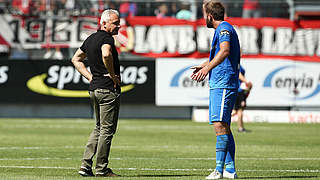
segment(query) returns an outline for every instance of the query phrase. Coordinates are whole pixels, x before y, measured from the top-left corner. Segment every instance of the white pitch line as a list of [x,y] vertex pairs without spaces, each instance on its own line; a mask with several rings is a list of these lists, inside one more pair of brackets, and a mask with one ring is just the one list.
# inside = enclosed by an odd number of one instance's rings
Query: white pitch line
[[44,158],[0,158],[0,161],[13,160],[21,160],[25,161],[40,160],[81,160],[81,158],[76,158],[78,159],[72,158],[54,158],[56,157],[51,158],[47,157],[42,157]]
[[[172,157],[129,157],[123,158],[119,157],[116,157],[112,158],[109,159],[113,160],[161,160],[165,159],[170,160],[215,160],[215,158],[195,158],[189,157],[191,158],[183,157],[176,157],[178,158]],[[320,158],[236,158],[236,160],[260,160],[277,161],[281,160],[286,161],[294,161],[303,160],[316,161],[320,161]],[[81,158],[69,158],[49,157],[37,157],[33,158],[31,157],[29,158],[0,158],[0,161],[13,160],[57,160],[81,160]]]
[[[119,170],[123,170],[142,171],[213,171],[213,169],[173,169],[167,168],[169,169],[160,168],[162,169],[150,168],[114,168],[112,169]],[[301,169],[289,170],[282,170],[273,169],[269,170],[236,170],[242,172],[293,172],[300,173],[298,172],[311,173],[319,173],[320,171],[320,170]],[[39,166],[0,166],[0,168],[7,168],[26,169],[56,169],[75,170],[79,168],[69,167],[57,167]]]
[[73,167],[55,167],[39,166],[35,167],[37,166],[0,166],[0,168],[9,168],[24,169],[77,169]]
[[86,148],[83,146],[63,146],[59,147],[0,147],[0,150],[28,150],[32,149],[34,150],[49,149],[71,149]]

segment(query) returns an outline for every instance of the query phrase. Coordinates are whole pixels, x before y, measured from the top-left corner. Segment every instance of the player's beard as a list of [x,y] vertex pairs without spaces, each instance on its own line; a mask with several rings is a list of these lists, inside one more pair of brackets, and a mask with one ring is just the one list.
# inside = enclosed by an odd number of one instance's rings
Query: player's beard
[[206,24],[208,28],[213,28],[213,24],[212,21],[210,21],[207,17],[206,22]]

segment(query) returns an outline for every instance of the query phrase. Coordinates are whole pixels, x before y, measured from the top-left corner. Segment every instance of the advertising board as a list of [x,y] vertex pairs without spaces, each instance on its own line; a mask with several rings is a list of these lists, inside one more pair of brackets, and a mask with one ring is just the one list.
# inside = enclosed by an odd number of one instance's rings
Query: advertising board
[[[89,100],[88,87],[89,83],[85,78],[81,76],[70,61],[26,60],[11,60],[7,61],[1,61],[0,70],[0,91],[1,95],[0,100],[1,103],[75,103],[88,102]],[[121,86],[122,92],[121,102],[132,104],[139,103],[150,103],[154,104],[155,94],[155,81],[154,83],[155,66],[153,60],[147,60],[143,61],[120,61],[121,67],[120,67],[122,82]]]
[[[320,63],[277,59],[262,59],[244,58],[240,61],[246,72],[246,78],[253,83],[253,88],[247,100],[247,106],[320,106]],[[192,73],[191,66],[200,64],[207,59],[176,58],[160,58],[156,60],[156,104],[162,106],[208,106],[208,97],[209,93],[208,80],[198,83],[190,79]]]
[[246,78],[253,82],[253,88],[247,100],[247,105],[250,106],[320,106],[320,63],[310,62],[301,62],[288,60],[274,59],[243,59],[242,64],[246,70]]
[[209,92],[208,83],[208,79],[205,79],[205,81],[198,83],[191,79],[192,69],[191,71],[190,67],[200,64],[207,59],[198,59],[166,58],[161,59],[156,59],[156,105],[163,106],[204,106],[208,105],[208,98]]

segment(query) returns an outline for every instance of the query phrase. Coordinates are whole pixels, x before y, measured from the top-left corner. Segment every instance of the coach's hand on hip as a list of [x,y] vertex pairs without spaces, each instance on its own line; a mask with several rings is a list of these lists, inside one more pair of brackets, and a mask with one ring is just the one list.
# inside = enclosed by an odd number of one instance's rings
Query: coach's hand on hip
[[121,81],[121,77],[118,75],[110,75],[110,73],[109,73],[105,76],[110,77],[114,84],[114,87],[116,90],[117,84],[120,88]]

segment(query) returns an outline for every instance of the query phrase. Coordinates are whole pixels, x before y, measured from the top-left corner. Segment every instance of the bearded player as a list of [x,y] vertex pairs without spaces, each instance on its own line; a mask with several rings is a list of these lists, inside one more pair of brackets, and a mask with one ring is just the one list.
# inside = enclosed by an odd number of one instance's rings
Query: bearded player
[[230,128],[232,111],[237,95],[239,73],[240,61],[240,47],[238,37],[236,31],[229,23],[224,20],[225,9],[221,3],[212,0],[204,2],[203,7],[204,19],[206,20],[207,28],[215,28],[215,33],[212,41],[209,60],[198,66],[191,67],[195,70],[191,76],[193,80],[200,82],[204,80],[209,73],[209,84],[210,88],[209,103],[209,123],[213,125],[216,133],[216,169],[205,179],[237,178],[234,159],[235,157],[235,145],[233,136]]

